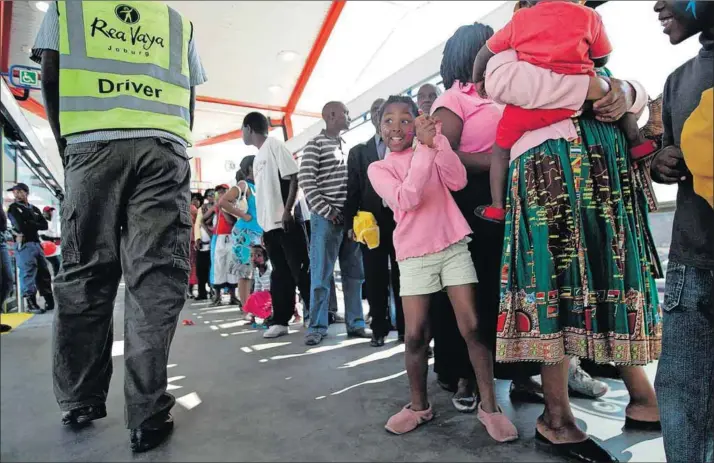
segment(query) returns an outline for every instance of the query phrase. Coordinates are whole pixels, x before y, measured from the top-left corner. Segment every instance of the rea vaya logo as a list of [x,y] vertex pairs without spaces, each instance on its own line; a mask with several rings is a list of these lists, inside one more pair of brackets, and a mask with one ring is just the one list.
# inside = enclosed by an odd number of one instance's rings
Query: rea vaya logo
[[[142,53],[149,57],[149,50],[156,45],[165,49],[164,38],[152,35],[142,31],[141,25],[135,26],[139,21],[141,17],[139,11],[132,6],[121,4],[116,7],[114,12],[117,18],[123,23],[129,26],[129,31],[109,26],[107,21],[96,16],[91,26],[91,37],[95,37],[99,33],[108,38],[130,44],[133,46],[141,46],[142,49],[137,52]],[[123,47],[109,46],[108,51],[121,52],[131,54],[137,54],[136,50],[131,50]]]

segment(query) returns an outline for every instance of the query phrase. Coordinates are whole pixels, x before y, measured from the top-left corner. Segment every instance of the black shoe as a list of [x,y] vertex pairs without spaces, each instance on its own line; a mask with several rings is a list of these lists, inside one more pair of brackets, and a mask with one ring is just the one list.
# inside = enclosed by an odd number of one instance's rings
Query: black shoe
[[222,301],[220,297],[219,298],[211,300],[211,304],[209,304],[209,307],[219,307],[222,305]]
[[343,323],[345,323],[345,318],[339,315],[335,312],[329,312],[328,317],[328,325]]
[[55,306],[55,302],[52,294],[48,294],[44,296],[45,301],[45,305],[44,310],[46,311],[50,311],[54,310]]
[[103,418],[107,416],[106,407],[104,404],[94,405],[81,407],[62,413],[62,424],[66,426],[81,425],[86,424],[92,421]]
[[4,324],[0,324],[0,332],[4,333],[7,332],[11,331],[12,327],[8,325]]
[[512,402],[531,403],[536,403],[540,404],[544,403],[542,389],[532,380],[528,383],[521,383],[515,380],[511,382],[509,395]]
[[661,423],[660,421],[653,421],[655,422],[637,420],[626,416],[625,422],[624,429],[634,431],[659,432],[662,430]]
[[158,446],[166,440],[169,436],[174,427],[174,422],[170,413],[167,413],[162,421],[157,424],[153,424],[148,421],[139,427],[130,431],[130,447],[132,452],[139,453],[148,451]]
[[27,308],[27,312],[34,314],[44,314],[46,310],[40,308],[36,300],[36,295],[26,296],[25,301]]
[[403,334],[399,334],[398,337],[397,342],[400,343],[404,343],[405,341],[405,335]]
[[385,342],[384,336],[378,336],[373,334],[372,339],[370,342],[370,346],[375,347],[380,347],[384,346]]
[[576,443],[564,443],[560,444],[552,443],[547,439],[536,429],[535,437],[537,443],[547,448],[548,451],[560,456],[588,463],[614,462],[613,463],[620,461],[616,458],[591,438],[589,438],[584,441]]
[[240,300],[237,298],[232,296],[230,300],[229,305],[236,305],[242,308],[242,304]]
[[372,332],[362,328],[356,330],[350,331],[347,332],[347,337],[350,338],[359,338],[368,339],[372,338]]
[[596,363],[591,360],[587,359],[581,359],[580,364],[581,368],[592,377],[600,377],[614,379],[620,379],[621,377],[619,371],[615,365],[608,363],[604,364],[600,364]]
[[444,390],[448,392],[455,393],[458,391],[458,379],[456,380],[448,378],[443,375],[437,374],[437,382],[440,387]]

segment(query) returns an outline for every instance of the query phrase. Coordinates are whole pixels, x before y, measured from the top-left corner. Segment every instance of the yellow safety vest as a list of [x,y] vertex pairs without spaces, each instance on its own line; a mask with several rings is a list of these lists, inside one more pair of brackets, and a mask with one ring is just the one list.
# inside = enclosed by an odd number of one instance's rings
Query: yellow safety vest
[[162,2],[146,1],[58,1],[60,34],[60,124],[62,136],[98,130],[137,129],[157,129],[172,133],[191,143],[190,116],[190,87],[188,57],[188,48],[193,26],[177,12]]

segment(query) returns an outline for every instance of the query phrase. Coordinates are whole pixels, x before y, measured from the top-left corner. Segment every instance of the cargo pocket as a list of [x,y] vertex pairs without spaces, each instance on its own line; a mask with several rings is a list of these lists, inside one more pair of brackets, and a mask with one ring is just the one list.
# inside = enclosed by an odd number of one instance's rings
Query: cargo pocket
[[77,219],[75,206],[71,204],[66,204],[61,212],[61,234],[62,238],[61,245],[61,253],[63,265],[71,265],[80,263],[81,257],[77,229]]
[[189,253],[190,239],[190,235],[192,228],[191,218],[188,205],[184,198],[177,198],[179,215],[176,225],[175,241],[172,253],[173,266],[180,269],[190,271]]
[[664,297],[663,310],[669,312],[679,307],[685,280],[686,266],[670,262],[667,269],[666,276],[665,293]]

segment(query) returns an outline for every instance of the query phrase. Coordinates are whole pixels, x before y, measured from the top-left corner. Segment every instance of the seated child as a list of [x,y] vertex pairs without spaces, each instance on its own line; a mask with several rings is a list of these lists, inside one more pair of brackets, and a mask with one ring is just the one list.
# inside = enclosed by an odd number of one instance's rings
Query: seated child
[[[261,245],[251,245],[251,263],[254,268],[253,279],[253,291],[242,310],[250,315],[250,321],[254,328],[258,327],[256,321],[256,317],[266,320],[272,313],[272,300],[270,290],[270,284],[272,271],[265,248]],[[300,317],[296,309],[294,315],[296,324],[300,322]],[[266,328],[265,323],[261,327]]]
[[[477,416],[491,437],[500,442],[513,441],[519,436],[516,428],[502,412],[496,400],[493,372],[492,348],[477,335],[477,314],[475,286],[478,280],[468,245],[471,230],[450,192],[463,189],[467,183],[466,171],[457,154],[452,150],[446,137],[441,134],[439,121],[427,116],[418,116],[418,108],[411,98],[403,96],[391,96],[380,109],[381,135],[391,153],[383,160],[372,163],[368,169],[368,177],[376,192],[393,211],[396,224],[393,239],[400,272],[400,294],[403,303],[406,331],[406,349],[405,358],[411,393],[411,402],[387,421],[385,428],[395,434],[404,434],[433,419],[433,413],[427,397],[426,384],[428,347],[431,339],[428,315],[431,295],[445,288],[452,303],[459,327],[469,350],[469,355],[479,386],[480,402],[473,396],[471,412],[478,410]],[[416,132],[418,144],[412,148]]]
[[[605,65],[612,48],[599,15],[592,9],[568,0],[535,1],[520,1],[520,6],[509,23],[491,37],[479,52],[474,62],[473,82],[482,83],[489,59],[494,55],[509,49],[516,50],[519,59],[560,74],[571,75],[585,74],[595,76],[594,69]],[[478,207],[476,214],[487,221],[503,222],[505,218],[505,184],[511,155],[510,150],[525,132],[542,128],[573,116],[576,112],[568,109],[525,109],[507,104],[498,126],[496,140],[492,150],[490,181],[492,205]],[[630,147],[630,154],[633,161],[640,160],[654,153],[657,145],[641,136],[635,115],[626,113],[620,121],[620,127],[623,131]],[[587,100],[598,100],[610,90],[605,81],[598,79],[599,84],[588,89]]]
[[267,256],[266,250],[261,245],[253,245],[251,248],[251,262],[254,269],[253,278],[254,285],[252,293],[247,300],[243,310],[250,315],[250,321],[254,328],[257,327],[256,322],[256,317],[266,320],[272,313],[272,301],[270,291],[270,279],[272,271]]

